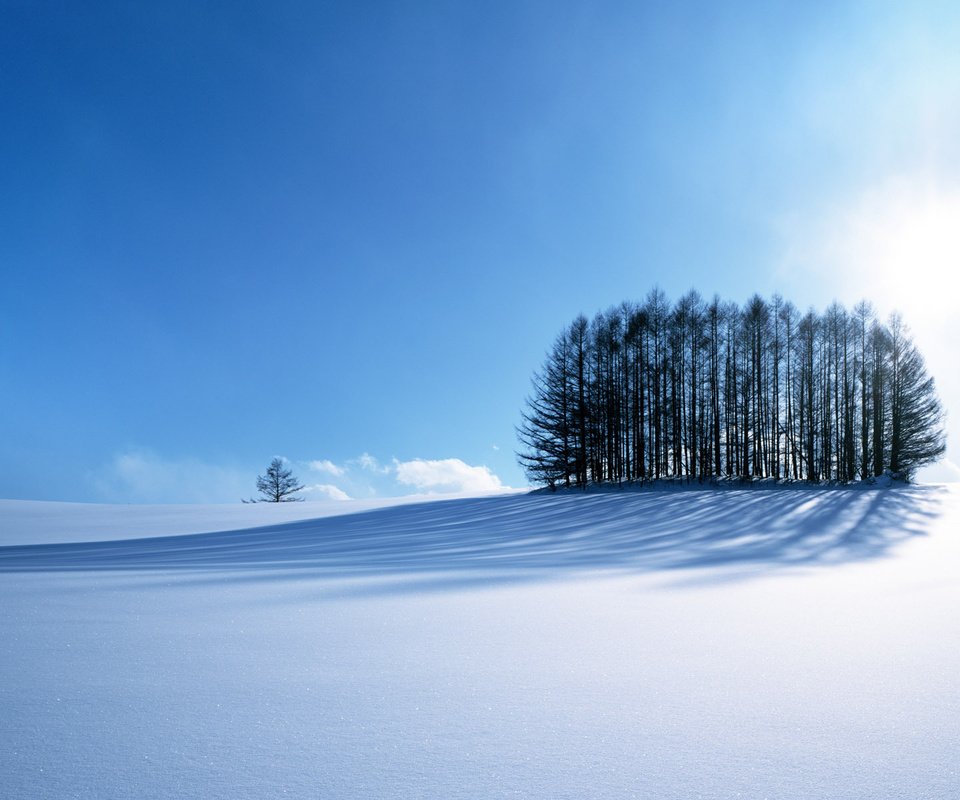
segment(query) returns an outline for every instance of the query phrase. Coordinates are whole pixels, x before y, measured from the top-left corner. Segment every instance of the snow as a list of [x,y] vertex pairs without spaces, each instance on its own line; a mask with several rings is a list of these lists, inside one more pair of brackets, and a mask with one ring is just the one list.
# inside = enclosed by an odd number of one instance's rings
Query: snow
[[340,515],[410,503],[431,502],[457,495],[410,494],[403,497],[273,503],[119,505],[83,503],[54,503],[42,501],[0,499],[0,545],[52,543],[75,541],[99,541],[176,535],[250,528],[280,523]]
[[191,509],[0,503],[0,602],[0,784],[6,797],[153,798],[335,797],[340,798],[948,798],[960,795],[957,748],[960,738],[960,490],[945,486],[888,489],[776,489],[505,496],[392,506],[315,519],[268,519],[263,511]]

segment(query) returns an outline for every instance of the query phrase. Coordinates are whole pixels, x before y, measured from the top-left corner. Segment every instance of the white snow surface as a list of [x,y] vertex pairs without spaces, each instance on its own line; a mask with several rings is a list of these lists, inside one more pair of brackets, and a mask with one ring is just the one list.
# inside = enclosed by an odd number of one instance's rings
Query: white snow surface
[[[726,490],[520,495],[401,505],[315,519],[266,519],[259,510],[242,517],[188,509],[4,502],[0,511],[0,796],[14,798],[785,798],[956,798],[960,789],[960,489],[946,487]],[[297,503],[285,515],[311,510]]]
[[0,545],[96,541],[164,536],[243,529],[345,514],[411,503],[439,501],[456,495],[410,494],[403,497],[274,503],[120,505],[0,499]]

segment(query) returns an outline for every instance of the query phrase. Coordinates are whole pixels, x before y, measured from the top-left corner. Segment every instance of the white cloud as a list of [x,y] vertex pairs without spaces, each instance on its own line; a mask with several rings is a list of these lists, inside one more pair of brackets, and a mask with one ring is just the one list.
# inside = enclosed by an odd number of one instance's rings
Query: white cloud
[[384,466],[373,456],[366,452],[351,462],[357,465],[362,469],[368,472],[379,474],[387,474],[393,470],[390,466]]
[[435,460],[415,459],[410,461],[394,463],[397,481],[401,484],[413,487],[422,492],[437,493],[485,493],[502,491],[506,489],[497,476],[486,466],[472,466],[456,458]]
[[304,487],[303,492],[309,494],[319,495],[331,500],[342,501],[350,500],[351,498],[348,494],[336,486],[331,484],[315,484]]
[[327,473],[335,477],[344,476],[345,470],[331,461],[325,459],[323,460],[313,460],[308,463],[308,468],[314,471]]
[[948,458],[946,458],[935,464],[919,469],[914,479],[918,483],[956,483],[960,482],[960,469],[955,462]]
[[[127,503],[238,503],[242,498],[256,497],[255,484],[258,470],[209,463],[193,458],[169,459],[145,449],[131,449],[120,452],[90,475],[90,483],[104,502]],[[300,495],[309,501],[327,502],[408,494],[457,494],[470,495],[510,491],[488,467],[470,465],[457,458],[431,460],[421,458],[383,463],[367,452],[341,466],[327,460],[303,462],[311,471],[329,474],[337,478],[337,484],[321,482],[307,484]]]
[[193,458],[179,459],[165,459],[150,451],[137,449],[119,453],[107,464],[90,477],[99,495],[107,502],[146,503],[207,503],[238,502],[243,497],[249,496],[255,485],[255,475],[234,468],[206,463]]

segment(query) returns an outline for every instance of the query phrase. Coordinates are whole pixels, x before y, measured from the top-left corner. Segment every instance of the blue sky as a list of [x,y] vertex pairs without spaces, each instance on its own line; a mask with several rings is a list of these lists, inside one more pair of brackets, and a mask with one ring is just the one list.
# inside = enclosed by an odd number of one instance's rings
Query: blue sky
[[[467,3],[193,3],[5,3],[0,28],[0,336],[0,497],[116,502],[234,501],[250,493],[272,455],[288,457],[317,498],[522,485],[513,431],[533,372],[561,325],[661,286],[673,298],[691,287],[732,299],[778,291],[801,306],[870,298],[882,312],[901,306],[938,381],[947,409],[960,394],[950,342],[960,338],[949,290],[960,253],[955,221],[960,208],[960,15],[951,4]],[[948,463],[933,478],[958,474]]]

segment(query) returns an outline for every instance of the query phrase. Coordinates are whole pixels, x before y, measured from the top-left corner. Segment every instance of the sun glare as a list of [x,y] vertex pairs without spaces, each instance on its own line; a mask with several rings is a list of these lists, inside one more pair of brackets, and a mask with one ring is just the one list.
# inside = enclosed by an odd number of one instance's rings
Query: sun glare
[[882,191],[866,197],[861,205],[854,210],[838,233],[837,267],[842,270],[844,264],[852,267],[849,276],[863,294],[873,300],[881,313],[897,309],[912,320],[935,317],[937,321],[955,313],[955,290],[960,284],[960,193],[947,194],[931,190],[921,191],[895,182]]

